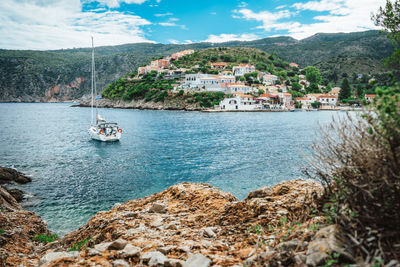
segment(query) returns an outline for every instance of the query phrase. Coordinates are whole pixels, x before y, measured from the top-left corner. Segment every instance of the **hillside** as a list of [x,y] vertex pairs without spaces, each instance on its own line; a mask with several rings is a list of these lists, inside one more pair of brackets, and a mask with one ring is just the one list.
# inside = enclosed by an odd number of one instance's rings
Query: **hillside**
[[[156,71],[138,76],[136,71],[130,73],[125,77],[119,79],[109,85],[102,93],[103,98],[117,101],[122,100],[126,102],[136,102],[141,101],[154,103],[165,102],[166,107],[173,104],[177,109],[188,109],[188,105],[192,109],[210,108],[219,103],[225,96],[225,92],[189,92],[179,91],[177,94],[170,91],[175,87],[183,83],[184,75],[170,75],[167,68],[165,72],[157,73]],[[278,57],[254,48],[211,48],[199,50],[191,54],[182,57],[172,62],[169,70],[174,70],[181,69],[188,73],[219,74],[221,70],[217,70],[211,66],[212,62],[222,61],[229,65],[223,70],[231,72],[233,67],[245,63],[254,65],[258,71],[264,71],[279,72],[283,70],[291,70],[288,63]],[[175,103],[180,103],[176,106]]]
[[[368,66],[363,66],[363,71],[370,73],[381,72],[380,61],[391,54],[393,50],[391,43],[383,35],[376,31],[367,31],[367,32],[343,34],[318,34],[303,40],[299,41],[289,37],[276,37],[246,42],[230,42],[218,44],[206,43],[201,43],[182,45],[141,43],[101,47],[96,48],[96,68],[98,72],[98,88],[103,89],[110,83],[132,71],[139,66],[148,62],[152,59],[168,55],[186,49],[203,49],[217,46],[222,47],[243,47],[256,48],[271,54],[275,52],[284,60],[297,63],[302,67],[318,63],[321,69],[330,69],[329,61],[340,56],[345,57],[363,57],[368,59]],[[71,49],[48,51],[34,51],[0,50],[0,101],[53,101],[77,99],[90,91],[90,48]],[[358,69],[353,68],[348,70],[350,75]]]

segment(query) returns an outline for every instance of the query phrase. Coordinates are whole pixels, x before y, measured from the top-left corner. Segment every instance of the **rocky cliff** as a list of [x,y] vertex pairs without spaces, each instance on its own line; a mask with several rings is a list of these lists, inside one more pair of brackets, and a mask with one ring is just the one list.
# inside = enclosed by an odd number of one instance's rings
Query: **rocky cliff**
[[[328,262],[341,263],[353,263],[358,261],[348,239],[337,225],[329,225],[324,218],[318,215],[324,196],[324,188],[314,181],[294,180],[252,191],[245,200],[239,201],[232,195],[206,184],[183,183],[173,186],[162,192],[140,199],[131,200],[123,204],[116,204],[111,210],[99,212],[89,220],[87,224],[59,240],[45,245],[34,237],[39,234],[46,236],[51,234],[42,220],[35,213],[22,211],[17,205],[14,210],[1,211],[0,216],[1,233],[0,237],[1,265],[12,266],[22,264],[26,266],[193,266],[199,267],[214,266],[320,266]],[[6,194],[1,193],[0,198]]]

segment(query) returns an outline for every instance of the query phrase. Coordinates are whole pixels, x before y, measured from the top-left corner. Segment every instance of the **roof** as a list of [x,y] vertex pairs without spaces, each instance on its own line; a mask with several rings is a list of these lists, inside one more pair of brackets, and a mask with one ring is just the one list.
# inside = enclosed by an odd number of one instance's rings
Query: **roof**
[[294,99],[299,100],[311,100],[309,98],[303,97],[297,97]]
[[274,97],[275,98],[279,96],[277,95],[273,95],[266,93],[263,94],[258,97]]
[[336,98],[338,97],[330,95],[324,94],[317,96],[317,98]]
[[376,97],[376,94],[366,94],[365,97]]
[[250,95],[240,94],[237,95],[240,97],[245,97],[252,98],[255,96]]
[[213,63],[210,65],[217,66],[225,66],[228,64],[224,62],[215,62],[217,63]]

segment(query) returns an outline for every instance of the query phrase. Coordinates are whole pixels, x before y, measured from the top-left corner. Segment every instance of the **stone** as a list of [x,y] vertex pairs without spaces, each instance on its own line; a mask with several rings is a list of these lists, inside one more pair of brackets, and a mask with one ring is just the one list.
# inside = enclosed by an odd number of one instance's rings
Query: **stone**
[[351,247],[348,243],[347,238],[342,234],[338,225],[330,225],[319,230],[315,235],[312,241],[310,243],[306,255],[307,256],[306,263],[309,266],[318,266],[322,264],[334,254],[332,253],[338,253],[344,262],[355,262],[355,258]]
[[190,256],[184,264],[183,267],[207,267],[210,265],[211,261],[210,259],[203,255],[198,253],[199,254],[194,254]]
[[176,248],[175,246],[169,245],[171,246],[167,246],[159,247],[158,250],[159,251],[165,255],[166,255],[172,250]]
[[112,263],[113,266],[116,267],[128,267],[130,266],[129,263],[124,260],[120,259],[116,260],[115,259]]
[[264,198],[273,194],[271,187],[267,186],[262,188],[261,188],[250,192],[247,198],[247,199],[256,198]]
[[203,235],[206,237],[212,238],[216,237],[216,235],[212,229],[210,228],[212,227],[208,227],[204,229]]
[[14,188],[12,189],[7,189],[8,193],[18,202],[21,202],[23,200],[24,196],[24,192],[21,190]]
[[114,241],[108,246],[108,248],[106,249],[111,250],[120,250],[124,249],[127,244],[127,241],[123,239],[118,239]]
[[164,204],[158,203],[153,203],[149,210],[149,212],[156,213],[167,213],[167,208]]
[[22,184],[24,184],[32,181],[32,179],[17,171],[13,169],[9,168],[0,167],[0,184],[10,183],[14,182]]
[[123,250],[122,251],[122,256],[125,257],[138,257],[140,254],[141,249],[132,245],[133,244],[127,244]]
[[159,217],[157,217],[150,223],[150,227],[151,226],[156,228],[159,227],[163,225],[163,220],[162,218],[158,216]]
[[151,251],[153,252],[148,252],[142,255],[141,258],[143,262],[143,263],[147,263],[150,266],[154,266],[163,265],[165,261],[167,258],[161,252],[157,251]]
[[183,267],[183,266],[185,262],[181,260],[175,259],[170,259],[168,257],[164,263],[164,266],[169,267]]
[[96,249],[92,248],[91,247],[88,251],[88,255],[92,257],[95,256],[101,256],[102,254],[101,252]]
[[5,211],[9,211],[13,212],[22,210],[22,208],[15,199],[6,189],[1,186],[0,187],[0,209]]
[[306,246],[307,248],[308,242],[304,242],[300,243],[300,240],[296,239],[295,239],[281,243],[277,246],[277,250],[278,249],[282,251],[295,251],[298,246],[299,246],[298,250],[303,250]]
[[110,245],[112,243],[110,242],[103,242],[105,243],[96,244],[94,247],[97,251],[102,252],[106,251]]
[[76,251],[73,252],[51,252],[46,254],[42,257],[41,257],[39,261],[39,265],[41,265],[63,258],[78,258],[80,253]]

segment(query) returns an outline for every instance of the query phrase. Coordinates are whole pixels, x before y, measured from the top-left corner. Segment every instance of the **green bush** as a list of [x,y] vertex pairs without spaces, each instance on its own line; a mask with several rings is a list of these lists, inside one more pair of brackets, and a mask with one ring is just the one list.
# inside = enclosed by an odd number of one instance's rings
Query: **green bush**
[[49,243],[53,242],[58,239],[58,235],[56,234],[49,235],[41,234],[37,234],[39,235],[35,235],[33,239],[36,241],[38,241],[44,243]]
[[70,249],[68,250],[71,251],[78,251],[82,250],[82,248],[86,247],[91,239],[89,238],[85,239],[84,239],[77,242],[73,243]]
[[306,172],[311,177],[319,179],[325,186],[327,190],[327,196],[332,207],[338,207],[332,210],[331,215],[333,221],[342,225],[355,241],[355,245],[360,253],[379,256],[387,262],[397,257],[400,253],[400,246],[396,245],[400,243],[400,92],[400,84],[393,88],[382,90],[377,90],[378,95],[374,102],[374,105],[360,115],[349,114],[344,118],[336,119],[324,131],[321,140],[314,144],[313,168]]

